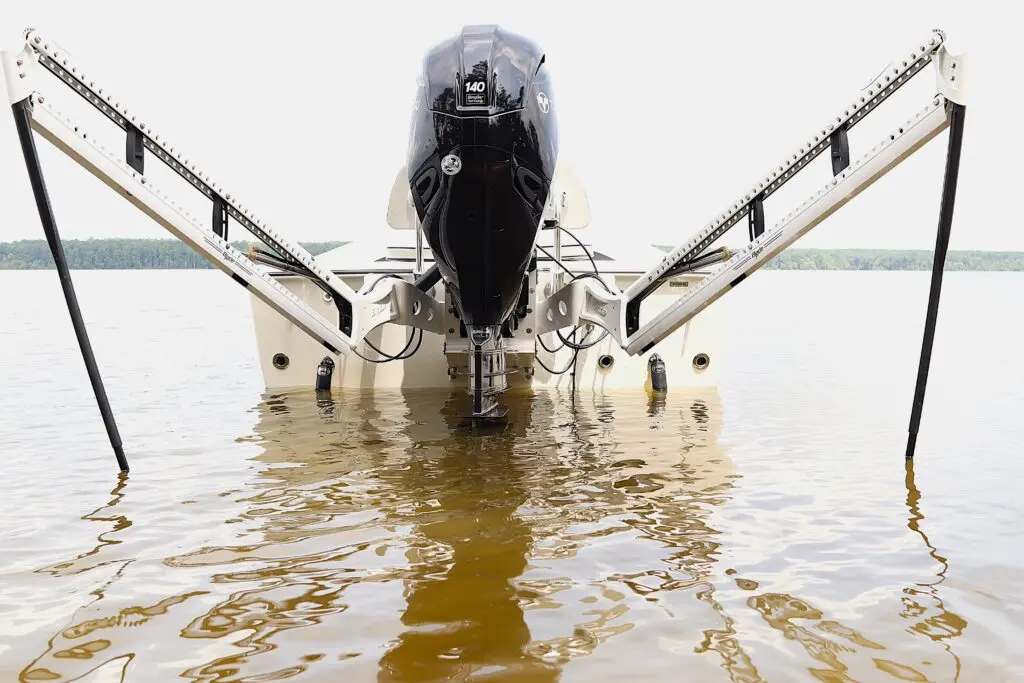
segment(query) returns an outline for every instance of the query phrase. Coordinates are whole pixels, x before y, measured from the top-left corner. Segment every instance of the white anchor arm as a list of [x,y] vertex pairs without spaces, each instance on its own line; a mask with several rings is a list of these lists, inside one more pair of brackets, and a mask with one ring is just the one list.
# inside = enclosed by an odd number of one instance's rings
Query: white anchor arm
[[[28,29],[20,51],[0,53],[10,103],[17,111],[25,110],[33,130],[61,151],[253,294],[337,355],[357,346],[369,331],[387,322],[409,325],[433,332],[441,332],[443,306],[407,281],[390,280],[366,294],[357,293],[308,251],[265,223],[179,149],[101,86],[53,42],[36,30]],[[331,296],[339,309],[338,321],[327,319],[279,282],[272,273],[228,242],[229,218],[274,250],[273,262],[284,269],[310,279]],[[127,135],[124,150],[107,149],[80,124],[57,110],[58,96],[68,91],[88,102]],[[169,167],[185,182],[175,184],[178,195],[157,186],[143,171],[155,160]],[[180,196],[190,186],[211,201],[212,219],[209,223],[191,214]],[[53,78],[68,89],[56,88]]]
[[[645,353],[835,212],[949,126],[953,108],[964,106],[965,56],[952,54],[945,48],[945,36],[937,30],[894,61],[842,111],[696,235],[672,251],[621,293],[610,293],[593,278],[576,279],[555,292],[538,307],[540,332],[591,322],[604,328],[631,355]],[[847,132],[930,63],[935,65],[936,91],[919,110],[860,158],[851,161]],[[831,148],[833,177],[820,189],[771,228],[765,230],[763,201],[789,180],[806,169],[809,162],[826,150]],[[719,251],[723,260],[678,299],[648,321],[640,321],[640,302],[679,274],[698,272],[714,261],[713,243],[744,218],[748,220],[750,241],[740,249]]]

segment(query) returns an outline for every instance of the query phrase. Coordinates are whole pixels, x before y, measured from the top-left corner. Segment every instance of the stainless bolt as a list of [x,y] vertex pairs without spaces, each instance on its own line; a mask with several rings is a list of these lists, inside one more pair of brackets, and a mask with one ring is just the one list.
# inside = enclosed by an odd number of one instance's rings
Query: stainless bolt
[[527,334],[532,334],[533,330],[531,328],[527,328],[526,331]]

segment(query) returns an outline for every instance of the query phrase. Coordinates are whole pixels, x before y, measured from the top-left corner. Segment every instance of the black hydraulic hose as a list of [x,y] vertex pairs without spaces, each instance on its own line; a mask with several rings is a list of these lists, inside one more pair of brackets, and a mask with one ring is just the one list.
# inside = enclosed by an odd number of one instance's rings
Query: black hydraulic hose
[[[601,278],[591,252],[587,248],[575,235],[560,226],[556,226],[571,236],[587,255],[594,269],[594,272],[583,272],[575,274],[562,264],[554,260],[554,258],[545,248],[538,245],[538,248],[546,254],[572,277],[572,281],[585,278],[591,278],[597,280],[605,290],[614,295],[615,293],[609,285]],[[563,345],[552,351],[544,342],[541,335],[537,337],[543,349],[550,353],[555,353],[565,347],[571,348],[577,351],[591,348],[597,345],[607,337],[609,331],[605,329],[599,338],[588,344],[576,344],[565,337],[560,330],[556,330],[556,334]],[[574,336],[581,326],[576,324],[569,336]],[[544,366],[541,361],[541,366],[550,372],[553,372]],[[568,371],[568,367],[563,372]],[[572,362],[575,362],[575,357]]]
[[598,268],[591,252],[579,239],[576,235],[559,224],[556,224],[556,228],[571,237],[580,247],[588,257],[592,266],[594,274],[598,273]]
[[[603,334],[594,341],[588,344],[576,344],[563,336],[560,331],[556,331],[556,334],[566,347],[571,348],[577,351],[584,350],[594,347],[606,338],[609,334],[607,330],[603,328]],[[574,336],[576,332],[581,326],[576,326],[570,336]]]
[[333,299],[335,297],[335,293],[309,270],[303,266],[291,263],[282,259],[275,254],[253,247],[249,251],[249,256],[253,261],[257,263],[274,267],[286,272],[309,279],[314,284]]
[[544,342],[541,334],[537,334],[537,338],[542,348],[549,353],[555,354],[563,348],[565,348],[564,344],[556,349],[552,349],[548,348]]
[[561,375],[570,370],[576,363],[578,352],[574,350],[572,358],[564,369],[556,371],[546,366],[539,356],[535,357],[536,362],[544,369],[552,375]]
[[584,272],[573,276],[571,281],[588,278],[595,279],[600,283],[605,290],[614,295],[616,294],[608,284],[602,279],[598,273]]
[[537,248],[545,254],[555,264],[562,268],[565,272],[571,276],[575,277],[575,274],[559,261],[546,249],[542,246],[538,244]]
[[437,264],[434,264],[420,275],[414,282],[414,286],[421,291],[425,292],[432,288],[435,284],[440,281],[441,277]]
[[[422,329],[414,329],[410,335],[405,347],[397,354],[388,354],[380,350],[368,340],[364,339],[364,342],[373,350],[384,357],[380,359],[372,359],[363,355],[355,348],[352,349],[355,354],[363,360],[371,363],[380,364],[393,361],[406,360],[412,357],[419,349],[422,342],[423,334]],[[412,350],[408,351],[414,339],[416,339],[416,343]]]
[[689,261],[680,264],[665,272],[659,279],[663,280],[707,266],[722,262],[729,258],[733,255],[727,247],[722,247],[702,254]]
[[[557,371],[553,370],[546,366],[539,356],[535,356],[535,359],[541,367],[551,374],[556,375],[564,374],[573,368],[577,362],[579,351],[583,349],[590,348],[590,346],[583,343],[590,332],[588,331],[583,337],[579,345],[574,342],[570,342],[559,335],[565,343],[564,346],[574,349],[572,357],[564,369]],[[570,334],[574,338],[580,326],[576,326]],[[542,345],[547,351],[547,346]],[[604,334],[607,335],[607,330]]]
[[[363,340],[366,345],[384,358],[380,359],[370,359],[364,356],[354,349],[355,353],[362,359],[372,363],[384,363],[399,360],[406,360],[414,355],[420,347],[423,333],[421,328],[420,330],[413,329],[403,349],[396,354],[391,354],[384,352],[367,339]],[[399,274],[393,273],[386,273],[377,277],[366,290],[368,292],[373,290],[377,284],[385,279],[392,278],[404,280]],[[417,339],[416,344],[412,351],[406,354],[413,342],[413,338]],[[420,333],[417,338],[417,331]]]

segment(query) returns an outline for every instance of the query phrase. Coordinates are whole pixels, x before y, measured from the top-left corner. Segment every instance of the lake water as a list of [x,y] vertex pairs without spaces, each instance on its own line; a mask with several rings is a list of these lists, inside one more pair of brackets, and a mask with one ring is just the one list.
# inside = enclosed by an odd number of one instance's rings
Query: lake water
[[503,432],[473,433],[455,417],[464,398],[436,392],[337,395],[319,403],[312,392],[263,395],[246,294],[216,272],[75,272],[74,279],[133,469],[128,477],[118,476],[53,272],[0,272],[0,440],[5,468],[0,484],[0,681],[36,681],[669,681],[1007,681],[1024,679],[1024,459],[1024,359],[1020,353],[1024,274],[947,273],[918,454],[912,469],[903,458],[929,279],[928,273],[764,272],[723,298],[728,340],[718,392],[670,392],[662,403],[641,394],[508,397],[513,422]]

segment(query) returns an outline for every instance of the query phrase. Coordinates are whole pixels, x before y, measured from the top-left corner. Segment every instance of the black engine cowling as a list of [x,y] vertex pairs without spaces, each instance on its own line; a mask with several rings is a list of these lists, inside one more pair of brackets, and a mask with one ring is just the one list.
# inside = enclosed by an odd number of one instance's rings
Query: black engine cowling
[[547,199],[557,156],[557,130],[548,75],[541,50],[533,42],[495,26],[472,26],[430,50],[425,57],[421,84],[417,96],[408,155],[409,182],[420,223],[442,277],[466,326],[489,327],[503,324],[515,307],[534,249],[538,228]]

